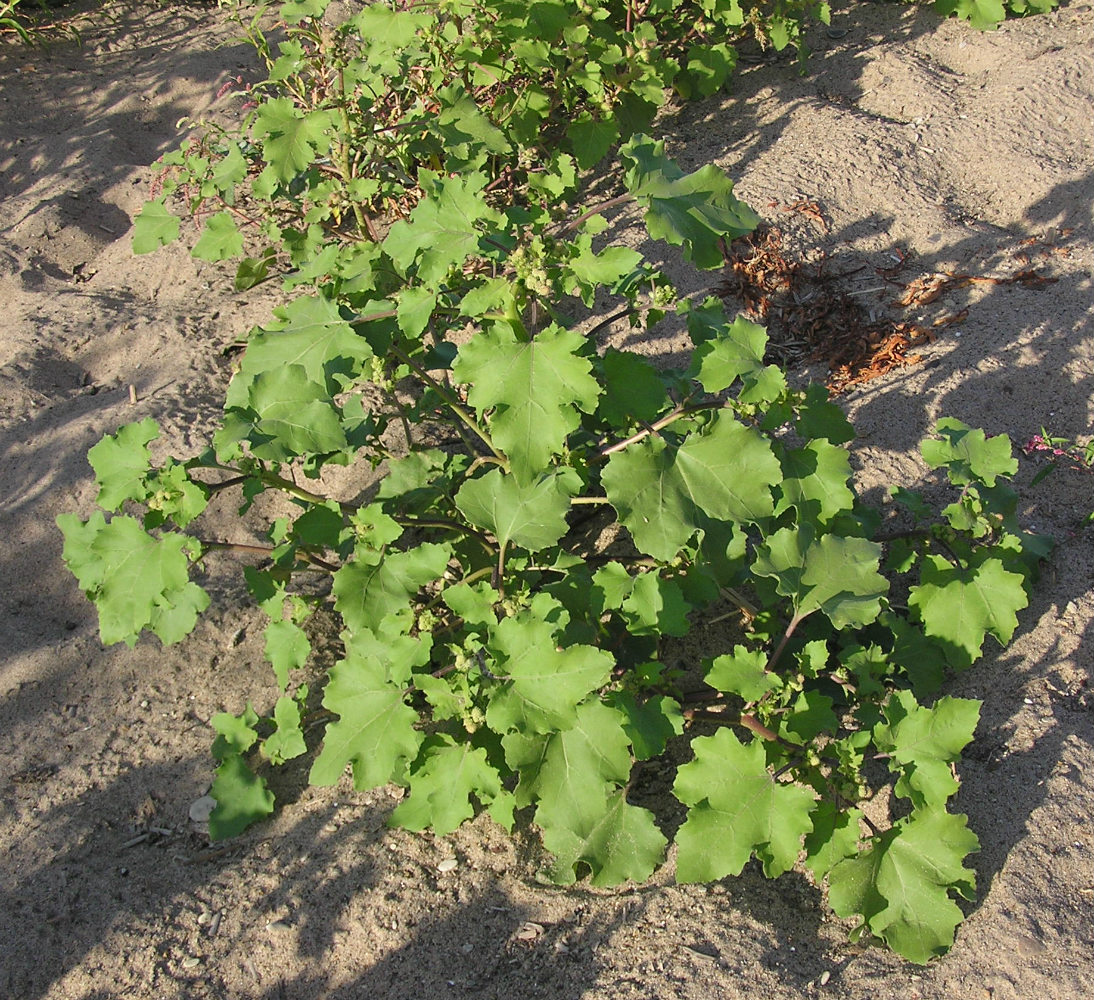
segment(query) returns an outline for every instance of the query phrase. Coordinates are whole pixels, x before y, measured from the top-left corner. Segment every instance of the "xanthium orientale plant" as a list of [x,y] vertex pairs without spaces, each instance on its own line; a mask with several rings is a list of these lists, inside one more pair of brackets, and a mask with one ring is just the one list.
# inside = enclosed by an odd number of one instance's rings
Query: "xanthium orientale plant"
[[[720,241],[748,233],[759,221],[713,165],[687,174],[629,117],[638,85],[651,108],[684,67],[698,80],[713,58],[690,33],[741,8],[727,3],[464,3],[364,8],[346,25],[327,26],[321,0],[300,0],[281,9],[289,28],[275,58],[252,21],[269,73],[239,129],[212,131],[174,160],[178,193],[202,222],[196,257],[243,257],[237,285],[280,275],[290,299],[250,335],[210,446],[197,456],[152,463],[153,419],[125,426],[90,449],[100,511],[60,517],[66,562],[98,609],[102,641],[134,643],[146,629],[168,644],[186,637],[211,600],[200,584],[205,560],[232,545],[199,537],[206,506],[242,496],[241,516],[262,492],[284,496],[290,513],[269,523],[266,559],[243,570],[250,593],[269,619],[264,638],[277,689],[270,712],[216,715],[213,838],[231,837],[274,810],[266,770],[313,752],[310,781],[331,786],[349,770],[358,789],[398,782],[410,791],[390,817],[397,826],[446,834],[482,810],[510,831],[522,816],[539,830],[556,882],[645,880],[665,858],[668,839],[656,815],[632,801],[654,757],[677,765],[671,791],[687,814],[674,835],[680,881],[727,878],[755,857],[770,877],[801,864],[826,885],[833,910],[918,963],[947,950],[975,882],[965,860],[979,845],[964,816],[950,811],[960,754],[975,730],[979,703],[937,694],[948,672],[972,666],[988,641],[1009,642],[1046,541],[1018,527],[1010,441],[943,419],[921,452],[954,497],[941,511],[902,487],[889,517],[856,496],[847,447],[854,431],[822,386],[795,389],[765,357],[766,331],[741,318],[730,321],[718,299],[682,296],[644,254],[611,239],[610,212],[627,204],[638,212],[650,245],[673,244],[699,269],[721,267]],[[671,323],[689,334],[691,356],[672,368],[606,342],[621,326],[647,341]],[[309,673],[308,617],[323,607],[341,620],[340,657],[320,684]],[[135,249],[150,251],[180,231],[165,195],[136,219]],[[324,467],[353,464],[383,471],[375,488],[347,498],[324,488]],[[680,663],[682,640],[728,614],[734,641]],[[594,165],[619,193],[589,205],[581,168]],[[643,49],[659,53],[653,82],[630,67]],[[600,146],[575,126],[611,123]],[[308,717],[322,728],[317,753],[304,738]],[[670,14],[698,13],[685,31]],[[573,59],[592,76],[575,80]]]

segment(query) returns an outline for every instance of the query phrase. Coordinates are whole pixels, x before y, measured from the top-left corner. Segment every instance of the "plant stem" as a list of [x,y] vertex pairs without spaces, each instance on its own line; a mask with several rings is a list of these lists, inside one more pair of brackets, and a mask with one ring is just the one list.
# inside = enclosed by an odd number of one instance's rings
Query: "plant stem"
[[570,222],[562,226],[559,233],[566,233],[577,229],[588,219],[602,212],[617,206],[627,204],[637,200],[634,195],[628,193],[607,200],[592,207]]
[[423,519],[407,517],[395,517],[396,522],[404,527],[425,528],[440,528],[460,532],[475,538],[480,542],[485,550],[492,555],[497,551],[486,535],[470,526],[454,520],[440,519]]
[[480,427],[468,411],[459,403],[451,392],[399,348],[391,346],[391,353],[414,370],[416,374],[434,390],[461,422],[481,440],[503,467],[508,468],[508,460],[504,454],[495,448],[487,431]]
[[800,616],[796,613],[788,625],[779,643],[769,659],[765,669],[769,672],[773,672],[790,638],[797,626],[805,616]]
[[594,454],[602,458],[606,457],[615,452],[620,451],[654,433],[676,421],[692,413],[710,409],[722,409],[722,404],[718,402],[709,402],[700,404],[680,405],[672,411],[629,437],[612,445],[602,447]]
[[[203,539],[196,539],[204,550],[233,552],[243,554],[259,554],[268,557],[276,550],[272,547],[241,543],[222,542]],[[298,551],[298,554],[303,561],[327,572],[332,573],[337,572],[338,568],[311,553]]]

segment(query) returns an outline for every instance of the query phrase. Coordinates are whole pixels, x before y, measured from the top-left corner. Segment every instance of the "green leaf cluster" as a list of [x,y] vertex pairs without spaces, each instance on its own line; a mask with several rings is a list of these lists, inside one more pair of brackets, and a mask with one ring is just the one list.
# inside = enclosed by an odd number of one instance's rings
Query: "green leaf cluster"
[[[748,232],[758,221],[715,166],[687,173],[644,131],[667,89],[711,93],[732,66],[732,49],[709,44],[717,29],[755,24],[788,45],[796,3],[755,20],[737,3],[472,2],[402,10],[372,4],[340,26],[325,22],[323,0],[297,0],[280,9],[288,29],[276,55],[255,35],[269,72],[254,113],[235,131],[208,136],[172,161],[195,213],[216,202],[194,251],[214,261],[241,254],[232,205],[261,217],[261,245],[236,276],[241,288],[281,271],[289,300],[249,334],[209,448],[186,461],[156,458],[153,421],[126,426],[91,449],[101,508],[86,521],[64,514],[65,560],[99,610],[103,640],[134,642],[144,628],[172,643],[190,631],[209,599],[192,578],[213,552],[247,552],[246,587],[264,614],[272,709],[216,716],[213,837],[233,836],[274,809],[269,769],[308,755],[312,783],[405,786],[393,824],[445,834],[483,810],[508,830],[523,822],[539,829],[552,879],[610,885],[647,878],[666,857],[665,820],[634,801],[649,762],[678,740],[691,745],[671,787],[685,814],[676,836],[680,880],[727,878],[755,857],[772,878],[801,863],[831,886],[832,908],[916,962],[947,947],[973,883],[963,861],[977,841],[950,807],[959,755],[976,725],[976,704],[933,696],[948,674],[979,659],[988,636],[1008,642],[1047,543],[1018,526],[1010,442],[944,419],[922,453],[954,500],[940,511],[908,488],[883,512],[857,496],[847,452],[854,431],[822,387],[795,389],[767,359],[764,329],[726,316],[718,299],[692,301],[642,253],[613,241],[613,212],[637,209],[650,241],[676,245],[700,269],[721,267],[720,242]],[[260,547],[201,539],[205,505],[232,497],[244,517],[265,492],[283,498]],[[675,368],[602,342],[609,329],[649,342],[666,329],[686,329],[693,348]],[[682,668],[671,666],[674,643],[689,636],[701,647],[711,620],[733,618],[733,642]],[[308,619],[320,608],[340,623],[339,651],[325,677],[317,671]],[[362,498],[331,489],[325,468],[351,464],[381,472],[376,489]],[[616,193],[590,203],[582,169],[598,162],[619,143]],[[152,249],[174,235],[163,200],[142,212],[136,249]],[[887,785],[900,806],[882,822],[861,807]],[[865,765],[888,760],[887,780]]]

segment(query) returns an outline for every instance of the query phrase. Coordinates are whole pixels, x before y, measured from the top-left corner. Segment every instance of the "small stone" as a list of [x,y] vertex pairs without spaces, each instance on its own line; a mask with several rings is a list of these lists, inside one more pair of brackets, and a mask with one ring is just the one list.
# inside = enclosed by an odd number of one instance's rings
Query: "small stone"
[[1019,955],[1025,958],[1029,958],[1040,955],[1046,951],[1046,946],[1041,942],[1032,937],[1024,935],[1020,935],[1017,939],[1017,951]]
[[527,921],[521,925],[515,934],[517,940],[527,941],[534,940],[544,933],[544,929],[542,925],[531,921]]
[[192,822],[199,823],[207,823],[213,811],[217,805],[217,801],[211,796],[205,795],[192,802],[189,808],[189,817]]

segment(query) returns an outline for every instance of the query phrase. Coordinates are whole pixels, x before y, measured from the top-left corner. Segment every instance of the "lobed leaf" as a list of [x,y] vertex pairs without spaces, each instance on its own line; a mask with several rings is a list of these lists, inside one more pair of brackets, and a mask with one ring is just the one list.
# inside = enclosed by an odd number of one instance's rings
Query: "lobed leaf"
[[686,176],[677,164],[664,155],[664,142],[637,134],[620,148],[620,155],[628,165],[625,181],[628,190],[646,209],[645,221],[650,236],[684,248],[686,259],[705,269],[713,269],[725,263],[718,241],[733,239],[751,232],[760,222],[759,217],[732,194],[733,185],[724,172],[710,164]]
[[566,517],[570,508],[566,477],[555,475],[546,476],[533,484],[523,485],[513,475],[496,468],[482,476],[466,481],[455,497],[456,506],[471,524],[491,532],[504,547],[511,540],[532,553],[556,544],[567,531]]
[[691,742],[696,758],[678,769],[673,794],[689,808],[687,819],[677,834],[677,879],[682,882],[712,881],[731,875],[738,875],[753,853],[762,861],[765,874],[772,878],[788,870],[796,862],[803,836],[812,829],[811,814],[816,804],[812,790],[776,781],[768,770],[764,750],[759,740],[743,745],[728,728],[722,728],[712,737],[697,737]]
[[264,780],[254,773],[238,755],[230,755],[218,766],[210,792],[217,804],[209,818],[209,835],[213,841],[226,839],[236,836],[255,822],[271,814],[274,809],[274,796],[267,788]]
[[984,639],[990,633],[1003,645],[1009,641],[1018,624],[1016,612],[1028,605],[1023,576],[1006,569],[1000,558],[986,557],[977,564],[963,568],[955,567],[944,557],[928,554],[922,561],[920,584],[911,588],[908,605],[915,609],[929,637],[943,645],[952,664],[959,668],[968,667],[981,656]]
[[608,681],[614,661],[608,653],[595,647],[576,644],[563,649],[556,644],[553,626],[545,621],[536,619],[530,610],[501,621],[490,633],[488,648],[497,661],[492,672],[507,679],[506,685],[492,697],[486,715],[487,724],[498,733],[513,731],[540,733],[571,727],[577,718],[577,705]]
[[878,617],[881,607],[881,599],[888,593],[889,583],[878,571],[882,546],[865,539],[825,534],[818,539],[810,526],[806,524],[799,527],[786,527],[768,536],[758,548],[753,568],[756,574],[776,579],[777,592],[792,599],[798,621],[820,609],[838,628],[867,625]]
[[180,220],[165,208],[165,197],[146,202],[134,220],[134,228],[132,244],[133,253],[139,255],[149,253],[177,239],[180,231]]
[[601,389],[591,374],[591,363],[579,353],[585,341],[578,333],[555,326],[543,330],[532,340],[519,340],[511,327],[500,323],[474,337],[461,347],[452,370],[457,381],[471,385],[467,400],[482,416],[491,411],[488,420],[492,442],[506,453],[517,481],[526,484],[536,481],[549,466],[551,458],[563,450],[568,435],[580,425],[579,411],[593,412]]
[[146,483],[151,461],[148,444],[160,436],[160,428],[154,419],[147,418],[140,422],[124,426],[113,436],[107,435],[88,451],[88,458],[100,487],[97,503],[108,511],[117,511],[126,500],[145,500],[149,492]]
[[399,677],[428,656],[428,646],[408,639],[408,643],[387,649],[356,643],[347,648],[347,656],[332,667],[323,700],[323,706],[340,717],[327,726],[322,749],[311,768],[309,782],[318,785],[335,785],[348,764],[352,767],[355,788],[362,789],[375,787],[401,778],[407,767],[418,755],[423,738],[415,727],[419,714],[406,703],[407,689]]
[[693,433],[676,449],[652,435],[611,455],[601,477],[605,492],[639,549],[658,560],[671,561],[697,530],[712,520],[757,521],[772,515],[774,504],[771,489],[780,479],[779,465],[766,438],[720,411],[703,432]]
[[65,537],[63,558],[89,598],[98,606],[101,639],[105,645],[120,642],[134,646],[142,629],[149,628],[167,644],[178,642],[193,630],[198,615],[210,604],[207,592],[189,581],[189,566],[197,547],[193,540],[173,533],[160,538],[149,535],[136,519],[117,515],[108,523],[99,511],[85,523],[72,514],[61,514],[56,520]]
[[488,804],[507,793],[503,791],[498,771],[489,763],[485,749],[458,743],[448,734],[440,734],[426,741],[418,764],[412,769],[409,779],[410,795],[397,806],[389,820],[390,825],[418,831],[431,828],[436,835],[443,836],[452,832],[475,814],[474,799]]
[[877,723],[872,731],[877,750],[889,756],[890,769],[901,775],[895,789],[897,794],[911,799],[914,807],[941,806],[958,790],[958,782],[950,767],[959,759],[962,750],[972,739],[979,718],[980,702],[945,696],[930,708],[919,706],[911,691],[896,691],[885,708],[886,721]]
[[945,952],[953,943],[955,929],[964,916],[950,894],[972,898],[976,875],[962,863],[966,857],[980,848],[978,838],[966,827],[966,817],[951,814],[940,808],[916,811],[910,817],[874,839],[868,849],[854,857],[840,862],[829,872],[829,904],[839,917],[862,916],[866,930],[885,941],[894,951],[913,962],[925,965],[930,959]]

